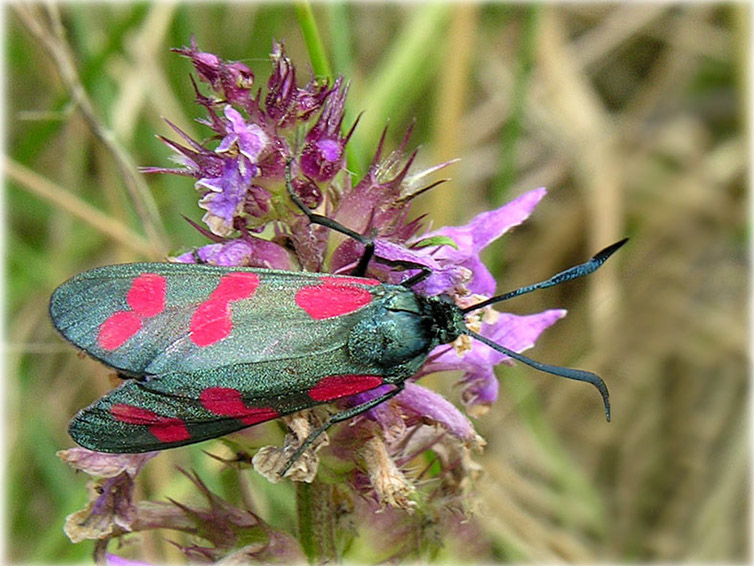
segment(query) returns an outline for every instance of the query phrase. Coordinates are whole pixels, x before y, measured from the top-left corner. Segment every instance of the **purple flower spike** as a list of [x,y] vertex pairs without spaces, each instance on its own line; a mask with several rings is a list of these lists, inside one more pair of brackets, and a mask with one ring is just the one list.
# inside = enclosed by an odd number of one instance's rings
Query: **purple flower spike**
[[496,286],[495,280],[479,259],[479,253],[491,243],[512,228],[522,223],[530,214],[546,193],[546,189],[540,188],[531,191],[495,210],[481,213],[464,226],[445,227],[423,235],[419,240],[443,236],[451,239],[456,243],[458,250],[448,245],[436,249],[433,256],[438,263],[445,265],[449,264],[466,267],[473,276],[465,286],[470,292],[489,296],[494,294]]
[[[188,220],[209,242],[172,260],[230,267],[255,267],[352,275],[364,252],[364,243],[322,225],[313,225],[288,195],[287,175],[290,170],[291,188],[307,208],[375,241],[375,256],[364,275],[386,284],[398,285],[425,270],[428,275],[410,288],[419,297],[443,295],[464,309],[495,295],[496,283],[479,256],[486,247],[528,217],[547,192],[540,187],[497,209],[479,214],[465,225],[445,227],[422,234],[424,217],[410,218],[409,203],[413,196],[434,185],[419,187],[421,180],[449,163],[421,171],[412,170],[416,154],[409,146],[410,127],[396,149],[389,152],[386,128],[363,178],[355,180],[346,169],[346,149],[356,124],[343,131],[348,85],[341,76],[330,83],[312,77],[301,87],[297,82],[298,71],[280,43],[273,43],[270,79],[252,95],[253,73],[245,66],[200,51],[192,39],[191,46],[177,51],[190,58],[203,84],[195,84],[196,102],[205,109],[200,123],[209,129],[208,141],[199,143],[171,124],[181,143],[163,139],[178,154],[179,168],[150,168],[145,170],[194,177],[207,228]],[[470,451],[483,445],[467,415],[478,416],[490,407],[500,393],[494,367],[511,359],[464,333],[451,344],[438,345],[414,375],[407,375],[408,363],[376,373],[386,381],[367,381],[368,386],[392,380],[405,386],[401,393],[333,429],[308,445],[289,471],[295,481],[313,481],[320,458],[339,459],[351,464],[329,469],[346,471],[340,486],[382,506],[408,510],[417,504],[461,507],[478,470]],[[467,328],[517,353],[532,347],[541,333],[566,313],[560,309],[524,316],[497,312],[490,306],[466,314]],[[342,409],[354,408],[394,389],[389,383],[365,392],[360,384],[361,364],[344,353],[352,322],[362,315],[355,311],[337,322],[315,320],[310,327],[324,346],[337,348],[336,369],[326,368],[326,374],[353,374],[355,396],[326,396]],[[250,461],[257,471],[276,482],[288,459],[323,422],[324,412],[316,409],[284,416],[289,432],[282,446],[261,448]],[[416,380],[431,373],[450,370],[461,372],[458,384],[463,412],[441,396],[417,384]],[[432,482],[416,481],[418,457],[431,449],[434,453]],[[186,546],[187,557],[216,560],[223,554],[216,549]],[[251,415],[242,390],[242,403],[228,402],[227,415]],[[295,310],[297,298],[293,292],[283,299]],[[116,500],[114,516],[123,516],[121,499]],[[411,310],[410,299],[391,308]],[[300,391],[302,402],[292,408],[308,404],[307,390]],[[253,301],[233,308],[255,308]],[[292,393],[270,389],[270,396]],[[374,304],[371,292],[365,302]]]

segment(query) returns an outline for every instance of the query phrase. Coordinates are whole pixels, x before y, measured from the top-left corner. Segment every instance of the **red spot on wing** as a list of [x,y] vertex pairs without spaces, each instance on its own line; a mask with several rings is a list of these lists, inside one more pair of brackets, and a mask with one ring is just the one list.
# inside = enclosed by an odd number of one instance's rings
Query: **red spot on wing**
[[[348,278],[344,280],[339,278],[323,277],[319,285],[303,287],[296,293],[295,300],[298,306],[314,319],[319,320],[336,317],[354,312],[371,302],[372,296],[369,290],[358,285],[371,284],[364,282],[373,280],[354,278]],[[355,286],[354,282],[360,284]]]
[[152,411],[138,407],[126,404],[115,404],[110,410],[111,415],[117,420],[128,424],[143,425],[151,425],[157,423],[162,418]]
[[105,320],[100,326],[97,338],[97,344],[103,349],[112,351],[120,347],[134,335],[138,332],[142,324],[141,318],[132,311],[117,311]]
[[233,326],[231,316],[230,302],[252,297],[259,285],[259,277],[256,273],[238,272],[232,272],[222,276],[218,285],[212,292],[209,299],[199,305],[192,318],[190,325],[191,338],[195,345],[203,347],[216,343],[230,335]]
[[324,402],[356,394],[376,388],[384,383],[382,377],[374,375],[360,375],[346,374],[342,375],[329,376],[322,379],[313,387],[309,390],[309,396],[314,400],[320,402]]
[[160,422],[149,427],[149,430],[159,441],[167,443],[182,442],[190,439],[191,437],[184,423],[179,418],[171,419],[165,418]]
[[181,419],[173,417],[165,417],[146,409],[126,404],[116,404],[110,410],[111,415],[117,420],[128,424],[148,426],[149,430],[159,441],[169,443],[185,441],[190,439],[191,437],[184,423]]
[[127,303],[135,313],[142,317],[147,317],[154,316],[162,312],[165,308],[166,288],[167,286],[165,277],[156,274],[146,273],[135,278],[127,295]]
[[162,276],[150,273],[138,275],[132,282],[126,297],[126,301],[131,310],[125,310],[117,311],[111,315],[100,325],[96,343],[105,350],[112,351],[122,346],[139,331],[142,325],[143,319],[157,315],[164,311],[166,292],[166,279]]
[[251,297],[255,292],[259,285],[259,277],[256,273],[238,272],[234,272],[222,276],[219,284],[209,298],[225,302],[239,300]]
[[280,415],[275,409],[266,407],[247,407],[244,403],[240,391],[232,388],[212,387],[204,390],[200,395],[200,400],[203,406],[210,412],[220,415],[235,418],[240,420],[247,425],[251,425],[276,418]]
[[204,347],[219,341],[229,335],[232,328],[229,303],[212,299],[199,305],[192,318],[190,323],[191,339],[197,346]]

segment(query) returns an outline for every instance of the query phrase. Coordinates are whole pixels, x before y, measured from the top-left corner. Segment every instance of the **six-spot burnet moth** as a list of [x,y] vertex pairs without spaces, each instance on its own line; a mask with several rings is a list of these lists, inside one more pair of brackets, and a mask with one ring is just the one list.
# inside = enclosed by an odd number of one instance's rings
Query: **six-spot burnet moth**
[[[289,165],[286,182],[291,199],[313,224],[320,224],[359,241],[365,248],[352,276],[178,263],[140,263],[105,266],[82,273],[62,284],[51,296],[50,313],[54,326],[70,342],[113,369],[125,382],[77,414],[71,422],[69,432],[77,443],[92,450],[114,453],[137,453],[176,447],[219,437],[262,422],[385,385],[394,386],[387,393],[334,415],[306,438],[281,471],[281,477],[314,439],[334,424],[363,413],[400,393],[406,380],[416,374],[433,348],[467,335],[516,360],[544,372],[593,384],[602,396],[607,420],[611,419],[607,386],[600,377],[590,372],[538,363],[466,328],[465,315],[489,305],[592,273],[626,242],[626,238],[606,248],[587,261],[542,281],[461,309],[449,296],[420,296],[411,288],[431,274],[427,266],[375,257],[373,241],[328,218],[311,212],[292,190]],[[419,272],[395,286],[364,276],[370,260]]]

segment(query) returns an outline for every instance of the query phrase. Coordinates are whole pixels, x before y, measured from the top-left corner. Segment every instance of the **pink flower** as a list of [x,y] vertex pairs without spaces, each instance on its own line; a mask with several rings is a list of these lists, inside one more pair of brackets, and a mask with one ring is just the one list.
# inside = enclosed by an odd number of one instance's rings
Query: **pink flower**
[[[197,93],[197,101],[206,108],[207,117],[200,121],[214,132],[215,147],[199,143],[171,124],[186,145],[164,140],[178,155],[179,169],[150,168],[145,171],[178,174],[195,178],[207,228],[193,225],[213,242],[175,257],[175,261],[207,263],[229,267],[250,266],[350,274],[364,256],[364,240],[345,238],[322,225],[313,225],[288,196],[288,186],[304,205],[374,242],[375,252],[365,275],[396,286],[426,270],[427,276],[410,287],[412,291],[424,297],[441,295],[460,306],[468,328],[454,342],[436,347],[399,395],[361,414],[336,432],[331,451],[343,458],[364,462],[367,468],[381,462],[387,466],[354,479],[354,487],[371,485],[382,504],[410,506],[410,488],[399,468],[430,447],[445,446],[449,469],[459,466],[472,473],[468,450],[484,445],[465,414],[444,398],[414,382],[420,377],[439,371],[460,370],[460,401],[470,415],[478,415],[498,399],[498,382],[493,368],[514,358],[544,371],[597,385],[607,405],[607,391],[599,377],[576,370],[546,366],[519,355],[533,346],[541,333],[567,313],[559,309],[523,316],[494,311],[491,304],[508,297],[494,297],[497,283],[479,257],[484,249],[512,228],[524,222],[547,192],[537,188],[494,210],[480,213],[463,226],[445,227],[422,234],[422,218],[409,219],[410,198],[430,187],[414,186],[423,173],[408,174],[417,153],[407,151],[411,128],[396,149],[385,157],[385,131],[366,172],[358,182],[352,181],[345,162],[346,147],[356,123],[344,135],[343,124],[348,86],[340,76],[331,85],[312,79],[302,87],[297,84],[295,68],[280,44],[273,44],[273,69],[265,89],[252,96],[247,87],[254,77],[247,68],[200,51],[192,40],[191,47],[177,51],[191,59],[201,79],[213,91],[214,97]],[[276,482],[281,463],[287,462],[286,448],[267,447],[257,453],[255,467]],[[588,262],[514,295],[592,272],[621,244],[617,244]],[[317,424],[315,417],[296,415],[288,419],[291,446],[301,443]],[[391,390],[388,385],[337,401],[341,409],[356,407]],[[311,447],[299,478],[309,481],[315,476],[319,443]],[[368,439],[368,454],[359,456],[364,439]]]

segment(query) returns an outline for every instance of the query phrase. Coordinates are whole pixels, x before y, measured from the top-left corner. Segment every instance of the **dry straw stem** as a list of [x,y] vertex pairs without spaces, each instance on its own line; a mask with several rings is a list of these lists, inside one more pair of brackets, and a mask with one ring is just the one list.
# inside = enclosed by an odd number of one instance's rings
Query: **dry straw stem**
[[[440,74],[438,88],[438,99],[433,120],[433,160],[438,164],[457,158],[462,146],[458,133],[461,128],[461,120],[464,109],[467,105],[471,70],[471,61],[478,22],[480,7],[477,3],[462,3],[454,6],[451,18],[448,39],[445,45],[444,71]],[[433,222],[438,226],[447,225],[460,221],[459,213],[463,208],[464,200],[457,198],[448,198],[448,195],[460,196],[453,186],[455,182],[451,179],[446,187],[441,190],[431,191],[420,204],[424,209],[431,212]]]
[[[546,11],[543,18],[540,48],[540,64],[544,106],[550,110],[554,135],[561,141],[564,152],[571,153],[576,183],[585,193],[585,200],[588,204],[587,219],[590,249],[598,249],[606,242],[616,241],[624,231],[622,224],[620,161],[617,156],[617,143],[614,125],[608,117],[600,97],[594,91],[587,76],[575,65],[562,25],[551,11]],[[598,337],[611,335],[607,327],[613,319],[618,293],[617,266],[613,263],[590,280],[590,299],[591,327],[606,331],[594,334],[595,349],[603,347],[605,342]]]
[[153,249],[151,257],[163,257],[166,247],[167,237],[161,223],[155,202],[148,188],[139,174],[128,153],[116,140],[112,132],[102,123],[80,81],[65,35],[57,8],[53,5],[47,5],[43,8],[24,4],[15,6],[15,11],[30,32],[34,35],[53,61],[62,80],[93,133],[109,151],[117,164],[134,207],[142,222]]
[[61,187],[30,170],[7,158],[3,159],[3,172],[20,186],[41,197],[57,207],[82,220],[119,244],[141,255],[149,256],[154,254],[154,248],[142,237],[134,232],[126,225],[114,219]]
[[[112,110],[112,130],[117,139],[129,143],[133,137],[139,118],[146,115],[150,118],[156,132],[167,128],[160,116],[169,116],[171,121],[193,137],[199,137],[194,122],[186,117],[182,107],[167,79],[164,66],[165,46],[170,41],[168,35],[174,21],[177,5],[172,3],[159,2],[149,6],[143,24],[125,45],[125,57],[116,59],[110,68],[112,80],[118,83],[119,91]],[[167,60],[175,62],[177,57],[171,53],[172,58]]]

